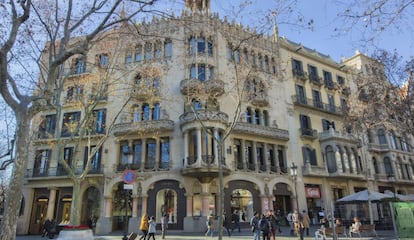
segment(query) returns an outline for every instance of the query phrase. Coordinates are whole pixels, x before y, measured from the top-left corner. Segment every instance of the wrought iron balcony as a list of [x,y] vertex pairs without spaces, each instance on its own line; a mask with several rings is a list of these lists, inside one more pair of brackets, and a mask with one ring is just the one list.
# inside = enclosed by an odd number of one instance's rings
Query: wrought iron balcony
[[[43,178],[58,177],[67,176],[68,174],[66,170],[62,167],[60,166],[58,167],[38,168],[27,169],[25,173],[25,178]],[[88,173],[88,175],[97,174],[103,174],[103,170],[104,170],[103,166],[99,166],[96,168],[92,168]],[[79,167],[77,168],[71,170],[73,170],[75,174],[80,174],[84,171],[84,167]]]
[[306,138],[313,139],[317,139],[318,137],[318,133],[316,129],[306,128],[300,128],[299,130],[301,134],[301,137]]
[[337,115],[342,115],[343,113],[342,109],[341,107],[333,106],[335,105],[326,104],[320,101],[315,101],[315,100],[302,97],[301,97],[297,95],[293,95],[292,98],[293,103],[300,106],[307,107],[321,111]]

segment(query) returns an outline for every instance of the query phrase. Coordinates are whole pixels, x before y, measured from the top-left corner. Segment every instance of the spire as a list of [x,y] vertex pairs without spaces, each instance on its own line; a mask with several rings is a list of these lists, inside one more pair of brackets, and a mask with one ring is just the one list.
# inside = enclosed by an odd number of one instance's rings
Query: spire
[[120,14],[121,19],[124,20],[125,20],[126,14],[125,13],[124,2],[122,2],[122,8]]
[[278,41],[279,35],[277,23],[276,16],[277,18],[277,14],[276,12],[272,12],[273,20],[274,18],[273,34],[273,41],[276,42]]
[[210,14],[210,0],[185,0],[185,12],[189,12],[192,14],[197,14],[195,13],[202,14]]

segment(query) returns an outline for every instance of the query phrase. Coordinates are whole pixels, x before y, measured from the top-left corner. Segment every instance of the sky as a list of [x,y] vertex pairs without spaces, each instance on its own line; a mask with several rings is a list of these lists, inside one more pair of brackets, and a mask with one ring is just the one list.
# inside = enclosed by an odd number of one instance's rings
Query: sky
[[[344,57],[347,58],[353,56],[357,50],[369,55],[377,48],[393,51],[394,49],[407,60],[410,56],[414,56],[414,28],[408,27],[414,23],[414,6],[411,7],[408,16],[404,18],[399,27],[391,27],[375,38],[374,43],[361,42],[363,32],[355,25],[347,31],[335,31],[335,29],[343,28],[344,22],[338,19],[337,15],[340,11],[340,0],[298,0],[297,5],[293,6],[291,15],[285,13],[288,11],[283,11],[278,18],[279,36],[285,37],[294,42],[301,43],[305,46],[331,56],[332,59],[338,62]],[[211,12],[219,12],[221,19],[226,15],[239,19],[236,21],[254,25],[260,15],[278,8],[289,9],[277,0],[251,0],[247,1],[239,0],[211,0]],[[249,7],[246,8],[245,14],[237,13],[236,9],[244,2],[249,2]],[[303,27],[295,25],[298,15],[303,15]],[[306,22],[313,20],[312,28],[307,28]],[[349,0],[341,2],[349,3]],[[360,1],[362,5],[364,1]]]

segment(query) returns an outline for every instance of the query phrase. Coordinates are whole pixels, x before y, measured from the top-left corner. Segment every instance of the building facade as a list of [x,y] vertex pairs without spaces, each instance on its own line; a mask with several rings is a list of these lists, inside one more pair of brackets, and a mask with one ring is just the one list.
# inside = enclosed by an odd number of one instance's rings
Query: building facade
[[[377,131],[378,139],[364,145],[358,136],[343,131],[343,117],[352,88],[353,72],[349,69],[358,69],[366,59],[360,54],[339,63],[320,53],[278,36],[276,27],[272,36],[259,35],[254,31],[211,14],[209,0],[187,1],[182,16],[172,19],[155,19],[132,26],[124,24],[112,30],[84,56],[75,56],[62,67],[60,78],[64,80],[64,93],[54,101],[62,103],[62,115],[50,108],[44,108],[33,122],[33,143],[30,147],[31,157],[25,177],[24,198],[18,229],[18,234],[39,234],[46,218],[52,218],[62,225],[70,224],[73,195],[79,193],[82,200],[81,223],[93,222],[99,235],[122,229],[125,224],[125,216],[129,217],[129,231],[138,231],[140,218],[145,213],[156,218],[158,223],[162,215],[168,215],[170,229],[181,229],[185,231],[201,231],[205,229],[206,216],[212,215],[219,216],[219,196],[224,193],[224,208],[226,215],[237,214],[243,224],[247,224],[255,211],[281,210],[284,215],[297,208],[311,212],[316,216],[321,209],[328,209],[335,200],[362,189],[385,190],[395,187],[386,180],[391,170],[401,193],[412,193],[414,163],[411,159],[412,150]],[[64,160],[77,173],[90,168],[78,191],[74,194],[74,186],[59,158]],[[299,168],[294,179],[289,173],[293,162]],[[76,126],[88,126],[87,134],[82,134]],[[92,119],[92,124],[82,125],[84,119]],[[105,134],[109,135],[101,146],[99,141]],[[223,188],[220,189],[220,174],[223,174]],[[87,111],[88,103],[93,103],[93,110]],[[127,179],[129,190],[123,189]]]

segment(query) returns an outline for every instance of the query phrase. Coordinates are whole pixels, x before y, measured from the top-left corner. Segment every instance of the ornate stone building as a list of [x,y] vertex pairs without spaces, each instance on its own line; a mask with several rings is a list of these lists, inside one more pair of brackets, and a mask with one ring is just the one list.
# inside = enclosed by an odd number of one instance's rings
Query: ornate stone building
[[[55,101],[62,102],[63,114],[58,115],[51,109],[42,110],[33,125],[34,136],[24,189],[24,205],[19,219],[18,234],[38,234],[45,218],[53,218],[63,225],[70,222],[73,194],[73,185],[57,158],[62,158],[70,164],[81,158],[73,168],[82,171],[90,157],[90,170],[81,185],[79,193],[82,199],[81,222],[86,224],[91,217],[99,234],[122,230],[125,215],[129,215],[129,231],[138,231],[138,223],[143,212],[155,217],[158,223],[163,213],[168,215],[170,229],[181,229],[185,231],[203,231],[207,215],[218,215],[219,193],[224,193],[224,209],[229,218],[232,213],[239,214],[242,224],[247,224],[255,211],[266,212],[271,209],[278,209],[285,213],[298,207],[314,212],[329,207],[331,202],[341,197],[367,187],[366,169],[369,161],[362,158],[361,150],[369,150],[379,171],[374,174],[379,177],[389,170],[379,166],[386,153],[373,142],[365,148],[361,148],[361,141],[351,134],[342,132],[343,110],[351,93],[353,74],[349,73],[359,55],[338,64],[327,56],[278,36],[276,27],[273,36],[258,35],[255,31],[227,21],[210,12],[210,0],[186,1],[186,7],[181,16],[173,19],[155,19],[132,26],[125,24],[111,31],[85,56],[76,56],[62,66],[61,78],[66,78],[65,93]],[[92,138],[84,139],[71,133],[70,126],[79,124],[87,114],[79,103],[86,103],[91,96],[96,100],[93,110]],[[126,170],[131,170],[137,177],[127,194],[124,188]],[[110,133],[103,145],[90,156],[90,150],[99,143],[97,135]],[[54,143],[57,137],[67,139],[59,154]],[[289,174],[293,162],[299,167],[296,182]],[[407,170],[406,182],[413,182],[412,161]],[[103,87],[95,82],[110,76]],[[220,190],[219,177],[222,171],[224,187]],[[70,143],[79,140],[81,148]]]

